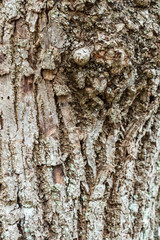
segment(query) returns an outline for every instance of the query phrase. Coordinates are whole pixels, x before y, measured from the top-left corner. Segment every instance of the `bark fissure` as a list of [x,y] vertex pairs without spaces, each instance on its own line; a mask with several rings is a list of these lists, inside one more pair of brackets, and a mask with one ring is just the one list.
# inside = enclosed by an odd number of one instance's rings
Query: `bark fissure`
[[159,3],[154,0],[134,0],[130,1],[102,0],[57,1],[47,0],[43,1],[3,0],[0,4],[0,158],[0,215],[2,219],[0,225],[0,238],[6,240],[34,239],[39,240],[87,240],[123,240],[159,240],[159,180],[160,108],[160,71],[159,36],[160,32],[159,11]]

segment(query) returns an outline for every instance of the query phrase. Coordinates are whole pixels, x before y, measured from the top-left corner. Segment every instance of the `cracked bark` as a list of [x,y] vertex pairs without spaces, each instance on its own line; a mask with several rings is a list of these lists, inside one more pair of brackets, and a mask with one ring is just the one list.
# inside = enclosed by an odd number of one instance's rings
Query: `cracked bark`
[[160,87],[159,16],[160,18],[159,2],[154,0],[117,1],[113,0],[92,0],[74,1],[64,0],[58,1],[48,0],[24,1],[2,0],[0,4],[0,160],[0,238],[6,240],[48,240],[114,240],[130,239],[137,240],[158,240],[160,236],[159,204],[160,141]]

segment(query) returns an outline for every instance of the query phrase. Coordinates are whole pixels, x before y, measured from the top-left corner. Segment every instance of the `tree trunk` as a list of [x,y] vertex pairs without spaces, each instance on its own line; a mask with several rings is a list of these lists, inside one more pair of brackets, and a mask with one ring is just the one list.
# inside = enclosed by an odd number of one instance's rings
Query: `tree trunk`
[[1,239],[6,240],[129,240],[160,240],[160,200],[159,196],[160,146],[160,54],[159,50],[160,44],[159,38],[160,30],[160,3],[155,0],[60,0],[28,0],[0,0],[0,152],[1,156],[0,181],[0,214],[1,218],[0,229]]

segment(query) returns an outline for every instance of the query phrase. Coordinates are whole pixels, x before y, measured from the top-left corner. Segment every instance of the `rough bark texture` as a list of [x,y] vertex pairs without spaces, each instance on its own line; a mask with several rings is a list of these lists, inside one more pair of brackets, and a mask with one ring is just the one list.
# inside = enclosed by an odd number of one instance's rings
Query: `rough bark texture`
[[0,142],[1,165],[0,172],[0,212],[1,220],[0,229],[1,239],[6,240],[100,240],[160,240],[160,200],[159,196],[160,146],[160,54],[159,50],[160,44],[160,2],[155,0],[59,0],[0,0]]

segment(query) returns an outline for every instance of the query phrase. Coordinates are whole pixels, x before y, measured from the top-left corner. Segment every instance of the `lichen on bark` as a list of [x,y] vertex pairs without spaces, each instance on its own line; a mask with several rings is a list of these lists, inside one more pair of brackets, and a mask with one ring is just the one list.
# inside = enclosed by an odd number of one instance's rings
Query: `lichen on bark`
[[66,0],[56,1],[52,0],[20,1],[2,0],[0,4],[0,160],[0,238],[6,240],[77,240],[120,240],[124,239],[133,240],[156,240],[160,238],[159,202],[160,136],[159,132],[160,120],[160,55],[159,48],[160,20],[160,3],[155,0],[118,0],[84,0],[80,1]]

